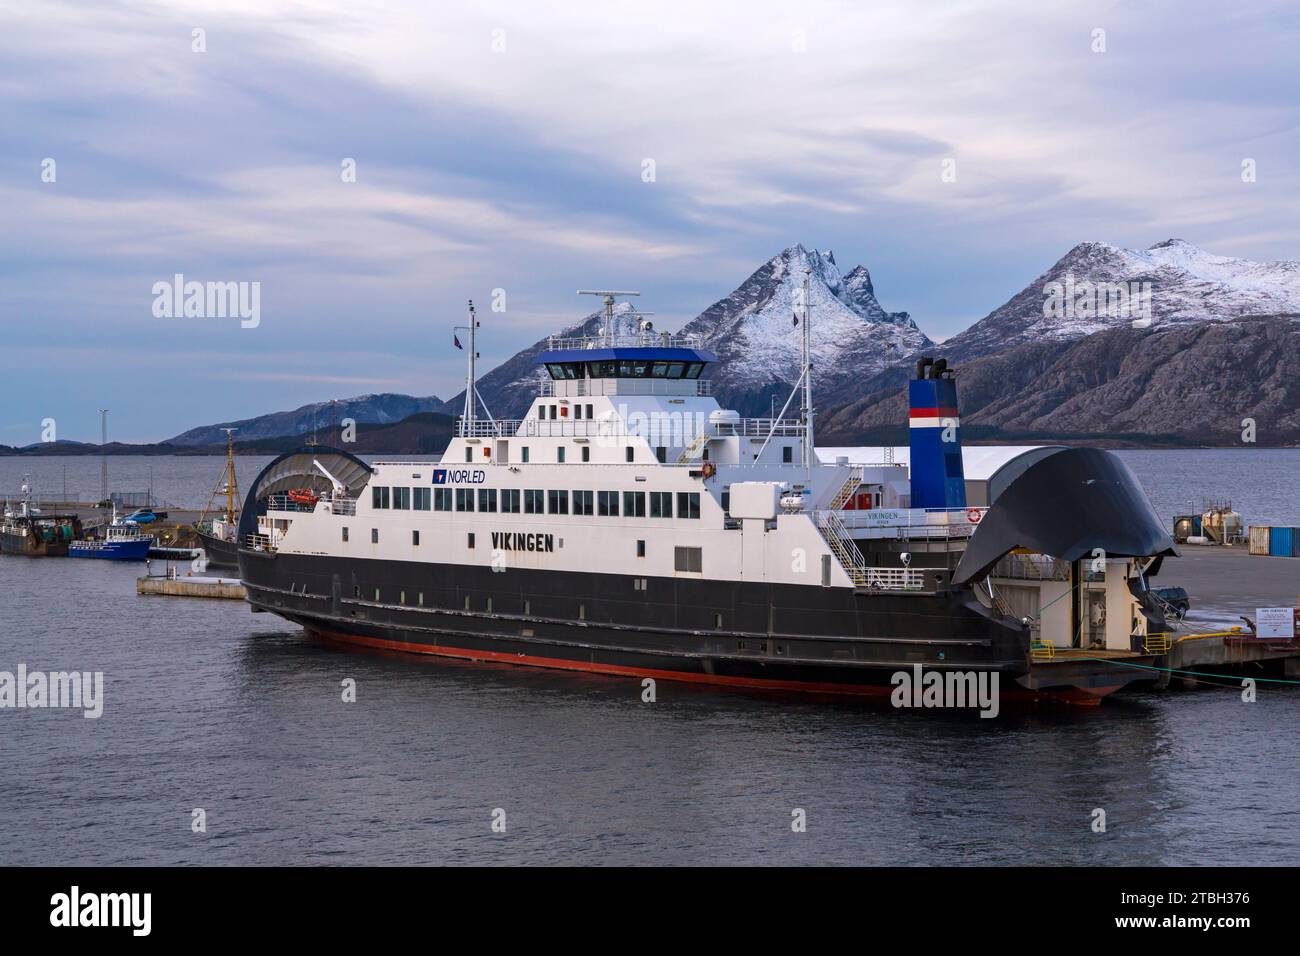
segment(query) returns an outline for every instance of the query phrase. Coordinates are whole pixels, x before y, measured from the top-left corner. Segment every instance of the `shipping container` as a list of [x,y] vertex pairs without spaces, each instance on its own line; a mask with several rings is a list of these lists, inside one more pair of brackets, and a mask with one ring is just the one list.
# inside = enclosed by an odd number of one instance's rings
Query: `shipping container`
[[1250,555],[1268,555],[1270,551],[1270,526],[1249,526],[1249,543],[1248,550]]
[[1270,533],[1270,556],[1293,557],[1293,538],[1292,527],[1272,527]]
[[1300,557],[1300,528],[1292,527],[1292,538],[1293,550],[1292,555],[1295,557]]

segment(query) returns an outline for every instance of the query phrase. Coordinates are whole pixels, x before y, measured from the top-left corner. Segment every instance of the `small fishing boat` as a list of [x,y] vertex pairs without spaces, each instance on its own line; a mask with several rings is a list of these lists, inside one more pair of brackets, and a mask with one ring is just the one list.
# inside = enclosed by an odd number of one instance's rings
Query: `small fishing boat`
[[118,521],[115,508],[112,523],[104,529],[104,536],[99,539],[88,539],[71,542],[68,547],[68,556],[73,557],[126,561],[142,561],[146,559],[154,541],[152,536],[143,532],[138,524]]
[[32,505],[30,476],[24,476],[21,501],[15,508],[6,507],[0,522],[0,552],[34,557],[63,556],[67,554],[71,542],[80,536],[82,531],[79,517],[74,514],[44,514]]

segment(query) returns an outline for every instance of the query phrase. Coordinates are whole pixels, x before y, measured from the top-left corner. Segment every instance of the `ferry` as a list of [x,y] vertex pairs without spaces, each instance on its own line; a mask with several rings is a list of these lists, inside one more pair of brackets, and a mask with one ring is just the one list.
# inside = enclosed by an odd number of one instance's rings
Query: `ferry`
[[[955,372],[941,359],[921,359],[911,382],[909,463],[821,461],[814,440],[810,311],[802,311],[801,378],[777,417],[748,419],[717,404],[707,372],[718,359],[698,337],[660,332],[612,293],[605,296],[604,325],[595,336],[550,339],[536,361],[547,376],[522,420],[495,420],[477,398],[472,303],[465,410],[440,461],[364,461],[344,450],[306,446],[272,461],[248,490],[239,525],[239,568],[253,612],[275,613],[325,641],[445,657],[768,690],[840,694],[888,694],[902,670],[1000,674],[1007,694],[1091,702],[1141,677],[1167,627],[1147,583],[1174,546],[1135,478],[1117,457],[1101,450],[1060,448],[1034,458],[989,505],[969,505],[965,495]],[[310,480],[325,489],[307,502],[288,494]]]
[[102,539],[85,539],[72,542],[67,552],[70,557],[125,561],[145,561],[154,542],[153,537],[145,533],[137,523],[128,521],[118,521],[115,507],[111,522],[105,529]]

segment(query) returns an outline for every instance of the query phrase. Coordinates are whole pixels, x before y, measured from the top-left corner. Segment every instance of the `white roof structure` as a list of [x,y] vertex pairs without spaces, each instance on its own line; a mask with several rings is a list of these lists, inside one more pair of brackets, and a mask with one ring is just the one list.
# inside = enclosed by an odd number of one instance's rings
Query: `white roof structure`
[[[1004,446],[963,445],[962,450],[964,474],[972,504],[990,504],[1010,482],[1032,464],[1063,449],[1058,445]],[[842,456],[851,464],[880,465],[891,459],[895,465],[910,466],[910,448],[906,446],[894,446],[890,449],[882,446],[832,446],[816,448],[816,453],[821,462],[832,464]]]

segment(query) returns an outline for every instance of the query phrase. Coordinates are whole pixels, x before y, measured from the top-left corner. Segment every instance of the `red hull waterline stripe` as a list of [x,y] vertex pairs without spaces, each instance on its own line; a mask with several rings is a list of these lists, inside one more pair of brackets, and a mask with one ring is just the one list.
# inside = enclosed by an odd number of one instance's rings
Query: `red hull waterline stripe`
[[[347,635],[316,628],[306,628],[309,632],[331,641],[380,649],[473,661],[484,661],[615,676],[636,677],[764,690],[859,696],[887,696],[893,692],[894,686],[810,682],[707,674],[576,661],[512,653],[427,645],[359,635]],[[1096,694],[1079,688],[1063,688],[1059,691],[1041,692],[1013,690],[1002,694],[1013,699],[1049,699],[1094,707],[1111,688]]]

